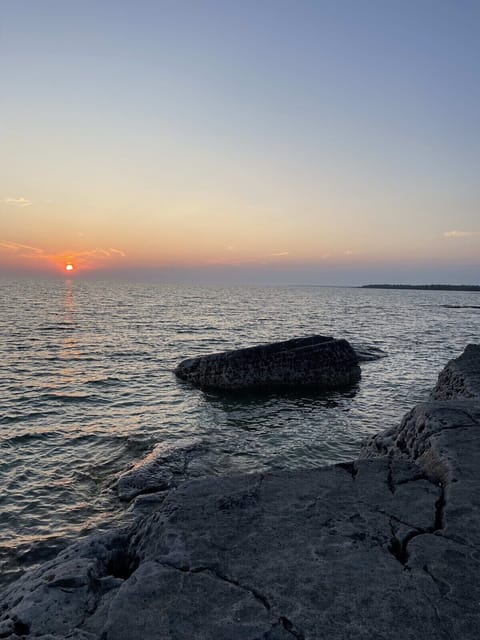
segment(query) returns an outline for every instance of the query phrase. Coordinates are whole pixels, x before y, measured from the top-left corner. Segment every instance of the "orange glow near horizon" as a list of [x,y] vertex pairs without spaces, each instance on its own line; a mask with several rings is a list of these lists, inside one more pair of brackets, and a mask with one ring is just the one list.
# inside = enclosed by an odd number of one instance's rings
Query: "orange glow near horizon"
[[43,247],[11,241],[3,241],[0,237],[0,267],[3,265],[12,267],[21,266],[42,272],[55,271],[62,273],[66,272],[70,274],[103,268],[107,265],[116,266],[125,262],[126,254],[123,250],[108,246],[104,248],[100,247],[90,248],[80,247],[76,250],[71,250],[60,252],[55,251],[56,247],[52,246]]
[[[177,269],[204,269],[220,274],[223,267],[240,272],[245,268],[249,280],[254,269],[258,269],[259,277],[271,272],[275,280],[277,272],[285,274],[292,268],[292,278],[300,278],[302,269],[307,270],[309,279],[313,269],[317,269],[320,279],[325,268],[328,277],[337,268],[354,273],[359,269],[382,269],[386,264],[396,268],[406,263],[406,238],[404,244],[384,241],[381,247],[374,247],[367,236],[343,238],[334,228],[322,229],[320,221],[314,234],[314,222],[307,237],[305,230],[286,223],[288,235],[270,226],[268,232],[259,224],[253,234],[251,225],[243,229],[232,224],[231,235],[227,236],[226,230],[217,228],[215,233],[191,225],[177,233],[172,226],[156,233],[151,227],[138,229],[126,236],[117,229],[109,229],[95,235],[94,240],[52,230],[44,237],[36,237],[33,226],[28,228],[32,235],[13,239],[0,237],[0,269],[15,270],[78,279],[92,271],[107,272],[160,269],[165,267]],[[408,260],[420,266],[429,265],[434,261],[441,268],[459,266],[467,255],[473,261],[480,234],[462,235],[459,231],[436,236],[427,251],[425,243],[410,241],[408,245]],[[372,278],[369,271],[365,277],[367,281]]]

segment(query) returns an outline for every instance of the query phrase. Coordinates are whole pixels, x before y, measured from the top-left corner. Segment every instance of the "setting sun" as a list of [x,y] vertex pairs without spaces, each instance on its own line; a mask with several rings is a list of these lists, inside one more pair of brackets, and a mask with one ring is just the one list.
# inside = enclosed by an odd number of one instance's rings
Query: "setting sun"
[[65,266],[65,270],[68,271],[73,271],[74,268],[72,264],[70,263],[69,263]]

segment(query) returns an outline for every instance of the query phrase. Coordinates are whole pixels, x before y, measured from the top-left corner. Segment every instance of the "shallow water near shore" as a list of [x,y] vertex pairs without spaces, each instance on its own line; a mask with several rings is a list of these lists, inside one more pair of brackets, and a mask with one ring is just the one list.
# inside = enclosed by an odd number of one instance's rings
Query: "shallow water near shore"
[[[480,321],[479,294],[459,292],[383,290],[307,287],[220,287],[63,281],[2,281],[1,333],[0,474],[1,483],[0,560],[4,584],[24,569],[52,555],[70,540],[94,527],[102,527],[124,510],[112,487],[117,475],[150,452],[155,444],[171,445],[186,437],[198,440],[202,454],[188,469],[188,477],[310,467],[348,460],[356,456],[362,439],[399,421],[404,412],[427,397],[441,368],[470,342],[478,341]],[[362,365],[362,381],[344,392],[321,394],[310,393],[224,395],[205,393],[177,380],[171,370],[185,357],[312,334],[330,335],[383,348],[389,357]]]

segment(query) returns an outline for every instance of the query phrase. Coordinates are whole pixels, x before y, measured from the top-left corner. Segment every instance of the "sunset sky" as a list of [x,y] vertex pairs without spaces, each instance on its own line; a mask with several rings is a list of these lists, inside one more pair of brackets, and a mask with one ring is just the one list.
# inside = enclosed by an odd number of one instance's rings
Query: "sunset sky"
[[355,284],[366,282],[480,283],[480,2],[467,0],[361,0],[123,1],[18,0],[0,2],[0,135],[0,271],[7,274],[61,274],[70,262],[77,277],[129,277],[209,282]]

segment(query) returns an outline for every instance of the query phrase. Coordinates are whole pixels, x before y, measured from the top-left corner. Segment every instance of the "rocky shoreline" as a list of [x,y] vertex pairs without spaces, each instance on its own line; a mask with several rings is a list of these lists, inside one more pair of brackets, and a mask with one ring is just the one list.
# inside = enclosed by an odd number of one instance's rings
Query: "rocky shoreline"
[[[199,639],[220,640],[417,639],[477,638],[480,619],[480,467],[480,346],[470,344],[462,355],[445,367],[429,400],[416,406],[398,425],[373,437],[366,443],[358,460],[308,471],[260,474],[189,481],[169,490],[169,477],[165,476],[165,490],[137,497],[130,521],[106,534],[94,535],[66,549],[57,558],[28,573],[7,588],[0,598],[0,638],[26,638],[94,640],[174,640]],[[138,493],[138,477],[124,480],[125,499]],[[157,472],[154,465],[147,474],[150,479]]]

